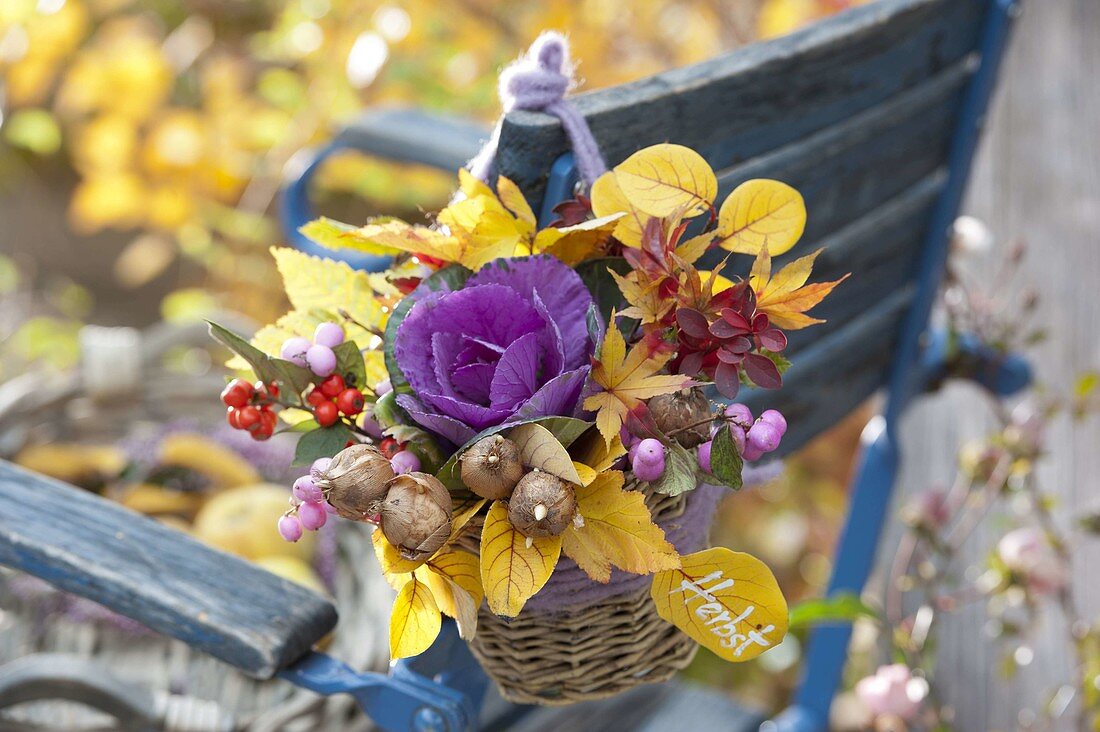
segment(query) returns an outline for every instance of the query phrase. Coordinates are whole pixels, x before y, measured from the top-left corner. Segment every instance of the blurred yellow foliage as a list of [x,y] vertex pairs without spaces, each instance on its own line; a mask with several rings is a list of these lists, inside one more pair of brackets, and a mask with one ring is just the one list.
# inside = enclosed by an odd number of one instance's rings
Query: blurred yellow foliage
[[[547,0],[537,3],[478,0],[441,4],[432,0],[294,0],[283,3],[200,0],[5,0],[0,3],[0,78],[5,138],[14,146],[44,156],[63,150],[80,178],[70,200],[70,225],[81,234],[113,229],[156,232],[174,243],[174,251],[199,262],[209,274],[207,286],[238,295],[233,303],[265,319],[273,310],[270,261],[259,251],[281,238],[270,217],[284,166],[295,152],[328,137],[349,117],[372,104],[410,104],[489,119],[497,115],[496,73],[546,27],[569,33],[583,88],[605,86],[704,59],[753,39],[759,31],[771,36],[849,4],[847,0],[743,0],[723,4],[699,0],[662,0],[635,4],[620,0]],[[379,210],[435,208],[445,200],[450,179],[421,169],[404,170],[345,154],[327,164],[319,177],[320,188],[373,200]]]

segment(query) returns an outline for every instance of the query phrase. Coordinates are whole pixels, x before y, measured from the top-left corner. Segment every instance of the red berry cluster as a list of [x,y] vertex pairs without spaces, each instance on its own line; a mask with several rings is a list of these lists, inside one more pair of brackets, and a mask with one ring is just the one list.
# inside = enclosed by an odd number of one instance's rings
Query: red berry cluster
[[260,380],[253,384],[244,379],[239,378],[230,382],[221,393],[221,398],[227,407],[227,421],[232,428],[247,430],[255,440],[265,440],[271,437],[274,432],[276,424],[276,417],[273,407],[279,395],[278,385],[274,382],[265,383]]
[[324,379],[307,394],[307,401],[313,408],[314,417],[321,427],[327,427],[333,425],[339,418],[340,414],[351,417],[362,412],[365,405],[364,396],[359,389],[347,386],[343,377],[338,374],[332,374]]

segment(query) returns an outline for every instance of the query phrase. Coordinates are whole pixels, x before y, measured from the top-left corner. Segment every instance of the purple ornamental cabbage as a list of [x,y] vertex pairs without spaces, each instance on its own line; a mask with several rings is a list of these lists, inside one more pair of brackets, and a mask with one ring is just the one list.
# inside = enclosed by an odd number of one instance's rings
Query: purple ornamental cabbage
[[427,293],[414,305],[396,331],[394,357],[415,395],[401,394],[396,400],[418,424],[460,446],[486,428],[546,416],[575,416],[593,351],[585,317],[594,300],[576,272],[553,257],[538,256],[494,261],[470,277],[460,291]]

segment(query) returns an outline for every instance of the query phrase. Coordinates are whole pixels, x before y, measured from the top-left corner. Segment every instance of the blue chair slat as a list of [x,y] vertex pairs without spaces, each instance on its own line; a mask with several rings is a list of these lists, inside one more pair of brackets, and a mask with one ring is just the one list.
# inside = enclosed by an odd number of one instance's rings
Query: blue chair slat
[[311,646],[334,627],[338,618],[332,603],[307,589],[269,573],[248,562],[210,548],[184,534],[98,496],[0,461],[0,564],[41,577],[61,589],[86,597],[171,637],[175,637],[258,678],[268,678],[308,652]]
[[[618,162],[640,147],[670,140],[697,149],[717,169],[724,169],[799,140],[874,107],[938,74],[976,49],[979,26],[987,3],[982,0],[881,0],[834,17],[786,37],[748,47],[699,64],[666,72],[643,80],[577,96],[576,104],[587,119],[608,163]],[[531,201],[540,202],[549,171],[555,160],[568,149],[568,142],[555,119],[538,113],[517,111],[505,118],[498,161],[501,171],[517,181]]]

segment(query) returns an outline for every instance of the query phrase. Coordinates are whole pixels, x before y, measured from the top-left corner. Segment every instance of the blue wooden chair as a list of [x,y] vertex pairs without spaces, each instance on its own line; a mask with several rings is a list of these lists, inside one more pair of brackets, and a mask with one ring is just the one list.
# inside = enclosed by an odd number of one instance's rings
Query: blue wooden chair
[[[1015,0],[882,0],[839,15],[785,38],[757,44],[711,61],[575,98],[612,166],[640,147],[668,140],[700,151],[719,174],[721,196],[749,177],[781,178],[803,192],[810,213],[804,241],[827,247],[815,270],[822,280],[855,273],[818,311],[829,323],[793,335],[790,347],[795,362],[780,393],[752,393],[750,403],[780,407],[793,425],[780,450],[791,452],[834,424],[885,385],[885,410],[868,425],[829,593],[860,592],[871,570],[899,461],[895,433],[899,415],[917,392],[944,377],[948,340],[929,329],[930,312],[946,261],[949,228],[957,213],[1015,10]],[[451,627],[424,656],[395,664],[388,675],[358,673],[310,647],[336,624],[336,611],[326,600],[104,500],[0,463],[0,563],[38,575],[67,590],[92,598],[261,678],[277,676],[323,694],[352,693],[372,718],[388,730],[545,729],[571,728],[657,730],[707,724],[716,729],[823,730],[845,663],[850,627],[839,624],[814,630],[795,703],[772,722],[733,707],[726,699],[689,687],[666,685],[561,710],[498,709],[491,719],[478,712],[487,681]],[[307,183],[319,163],[336,149],[353,148],[384,157],[454,170],[478,150],[484,129],[405,110],[367,113],[296,172],[284,195],[283,222],[297,247],[314,250],[295,230],[311,217]],[[576,175],[566,139],[554,117],[513,111],[503,124],[497,167],[520,186],[545,223],[556,203],[572,196]],[[995,359],[975,344],[962,344],[974,352],[972,377],[998,393],[1012,393],[1028,383],[1029,369],[1019,358]],[[0,674],[0,706],[11,689],[24,689]],[[378,268],[383,260],[348,257],[357,267]]]

